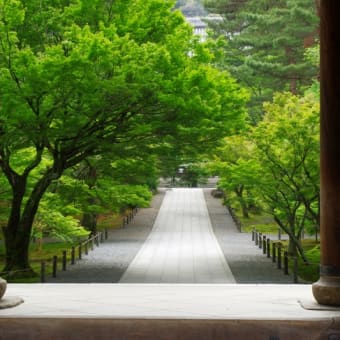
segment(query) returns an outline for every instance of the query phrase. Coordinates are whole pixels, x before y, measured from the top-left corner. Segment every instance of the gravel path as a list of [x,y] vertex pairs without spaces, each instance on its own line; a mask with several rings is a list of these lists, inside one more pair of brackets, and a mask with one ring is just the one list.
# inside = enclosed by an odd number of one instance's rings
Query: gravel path
[[[97,247],[81,260],[74,265],[69,265],[66,272],[59,271],[56,278],[50,278],[46,281],[52,283],[117,283],[146,240],[149,235],[167,189],[160,189],[158,194],[154,197],[150,208],[140,209],[132,222],[124,228],[110,231],[108,239]],[[261,250],[251,241],[251,235],[247,233],[239,233],[230,215],[222,205],[221,200],[211,197],[211,189],[204,189],[204,194],[212,226],[227,262],[237,283],[292,283],[292,277],[283,274],[283,270],[278,270],[273,262],[262,254]]]
[[275,263],[269,258],[263,255],[262,249],[258,248],[251,239],[251,234],[247,233],[240,233],[227,210],[221,203],[220,199],[213,198],[211,194],[211,189],[204,189],[205,197],[211,221],[215,234],[235,278],[238,283],[292,283],[293,279],[291,275],[284,275],[283,270],[278,270]]
[[81,261],[77,261],[75,265],[69,265],[66,272],[59,271],[56,278],[49,278],[46,282],[55,283],[117,283],[143,244],[150,232],[165,194],[165,190],[159,190],[158,194],[154,196],[150,208],[146,208],[140,209],[134,219],[128,225],[123,228],[109,231],[107,240],[98,247],[94,247],[94,251],[89,251],[88,255],[83,257]]

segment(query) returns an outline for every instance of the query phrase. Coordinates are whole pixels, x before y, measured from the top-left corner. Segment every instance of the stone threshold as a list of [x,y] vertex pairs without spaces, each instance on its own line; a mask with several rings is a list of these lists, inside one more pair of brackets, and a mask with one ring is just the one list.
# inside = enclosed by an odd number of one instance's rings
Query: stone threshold
[[5,297],[20,296],[25,302],[17,307],[0,310],[0,339],[157,339],[321,339],[340,339],[340,308],[325,308],[315,309],[315,303],[310,285],[250,285],[228,284],[70,284],[9,284]]

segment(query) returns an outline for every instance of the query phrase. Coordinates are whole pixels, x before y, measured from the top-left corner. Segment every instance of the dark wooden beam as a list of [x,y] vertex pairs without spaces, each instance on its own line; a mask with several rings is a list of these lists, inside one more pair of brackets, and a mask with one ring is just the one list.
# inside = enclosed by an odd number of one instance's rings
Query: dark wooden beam
[[320,231],[321,251],[320,280],[313,285],[313,294],[317,301],[321,304],[340,306],[340,27],[339,23],[340,11],[340,1],[334,0],[320,0],[320,23],[321,65],[320,70],[321,92],[320,152],[321,156],[320,174],[321,194],[321,221]]

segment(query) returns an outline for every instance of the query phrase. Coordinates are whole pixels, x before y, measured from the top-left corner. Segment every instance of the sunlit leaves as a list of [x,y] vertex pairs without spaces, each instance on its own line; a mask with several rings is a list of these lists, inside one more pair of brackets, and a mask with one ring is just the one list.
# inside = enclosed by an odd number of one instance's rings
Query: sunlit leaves
[[[37,0],[7,0],[0,3],[0,166],[11,187],[12,199],[7,226],[5,230],[9,259],[14,259],[19,250],[28,248],[28,240],[36,212],[40,215],[35,223],[49,225],[54,221],[70,226],[75,213],[71,208],[78,209],[85,214],[96,214],[109,210],[118,210],[123,206],[146,206],[150,199],[149,188],[156,187],[155,160],[164,148],[174,149],[182,155],[194,149],[207,151],[222,137],[243,127],[245,113],[244,106],[248,95],[228,74],[217,71],[212,65],[208,45],[202,46],[192,34],[192,30],[178,11],[173,11],[174,2],[161,0],[110,0],[106,1],[74,0],[41,1]],[[135,165],[138,176],[115,174],[113,166],[110,172],[105,172],[100,158],[117,167],[120,160],[127,160],[128,171]],[[83,162],[89,162],[91,167],[98,168],[98,178],[78,177],[77,168]],[[141,159],[144,154],[149,165],[134,164],[131,159]],[[61,201],[48,212],[48,204],[57,197]],[[71,201],[73,188],[78,188],[78,196]],[[28,258],[24,262],[13,266],[28,266]],[[38,209],[41,199],[45,205]],[[11,270],[13,263],[8,265],[7,270]],[[145,173],[150,169],[150,179]]]
[[252,135],[258,151],[257,156],[261,166],[263,175],[259,180],[260,186],[264,199],[270,208],[275,219],[290,236],[292,242],[296,246],[304,227],[313,224],[316,231],[319,224],[319,102],[317,96],[310,93],[302,97],[295,96],[288,93],[282,93],[276,95],[272,103],[265,103],[266,117],[254,130]]
[[32,231],[32,236],[40,239],[44,236],[55,237],[61,240],[69,242],[73,242],[80,238],[86,238],[90,233],[82,227],[74,214],[79,213],[79,211],[71,206],[64,206],[58,195],[52,193],[48,193],[39,205],[39,209],[36,215]]
[[4,32],[2,31],[5,30],[5,32],[9,32],[17,25],[23,22],[25,13],[22,4],[22,2],[18,0],[1,0],[0,3],[0,32]]
[[304,228],[314,232],[318,230],[319,222],[319,103],[317,91],[309,91],[303,96],[295,96],[290,93],[277,93],[272,101],[264,104],[265,117],[256,127],[251,128],[248,134],[226,138],[224,146],[220,148],[211,165],[213,171],[220,175],[220,186],[227,191],[227,197],[231,203],[237,202],[244,208],[248,203],[259,205],[272,215],[277,223],[289,234],[291,242],[291,252],[299,246],[299,239]]

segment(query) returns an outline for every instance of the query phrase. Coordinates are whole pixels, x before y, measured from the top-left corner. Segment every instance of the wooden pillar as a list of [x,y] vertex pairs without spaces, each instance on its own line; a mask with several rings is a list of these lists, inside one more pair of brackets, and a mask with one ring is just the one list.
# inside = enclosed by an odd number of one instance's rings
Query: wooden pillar
[[321,157],[320,177],[321,191],[321,218],[320,233],[321,251],[320,280],[313,285],[313,293],[315,298],[320,304],[340,306],[340,27],[339,23],[340,13],[340,1],[336,0],[320,0],[320,20],[321,66],[320,70],[321,92],[321,129],[320,133]]

